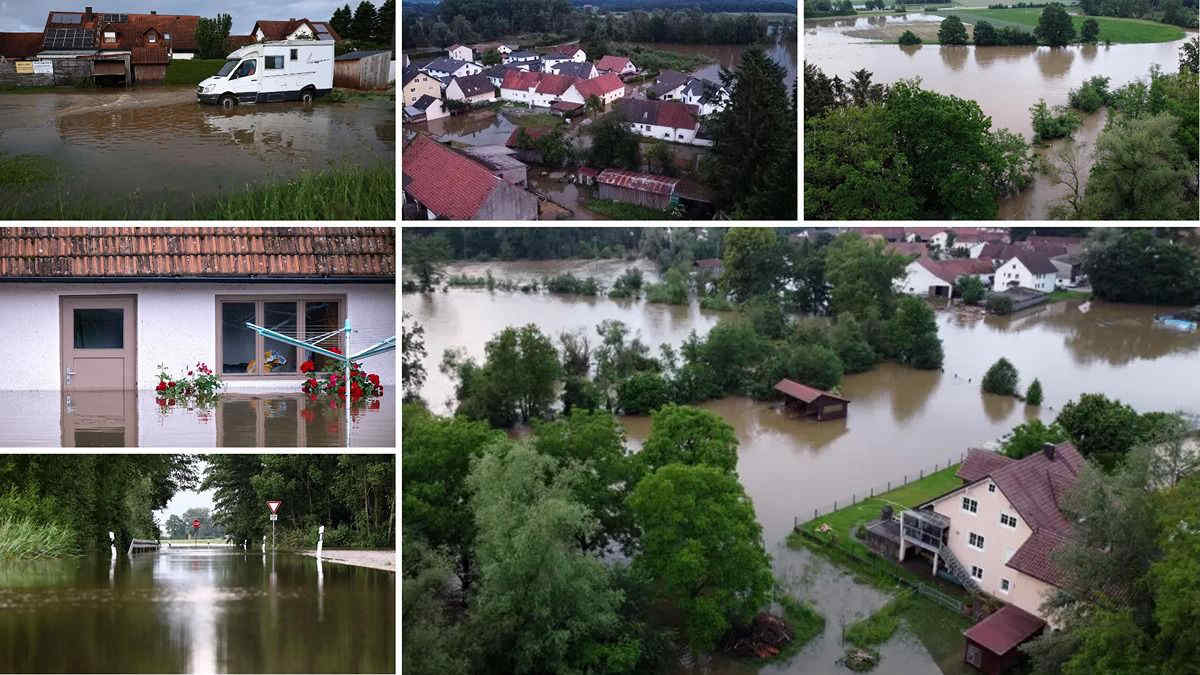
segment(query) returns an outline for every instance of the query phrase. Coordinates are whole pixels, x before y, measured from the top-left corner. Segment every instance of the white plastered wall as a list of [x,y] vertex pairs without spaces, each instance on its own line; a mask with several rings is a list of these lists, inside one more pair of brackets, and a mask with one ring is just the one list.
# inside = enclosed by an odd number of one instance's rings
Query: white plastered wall
[[[314,295],[345,294],[352,328],[368,331],[379,339],[396,333],[394,284],[302,284],[190,283],[150,282],[108,284],[10,283],[0,284],[0,322],[23,367],[9,370],[0,389],[57,391],[60,387],[59,298],[64,295],[137,295],[137,388],[150,390],[157,382],[157,365],[162,362],[174,372],[202,360],[216,371],[216,295]],[[227,391],[296,391],[303,380],[298,377],[227,380]],[[378,374],[386,388],[396,383],[395,352],[369,358],[365,367]],[[351,343],[356,348],[361,343],[356,337]]]

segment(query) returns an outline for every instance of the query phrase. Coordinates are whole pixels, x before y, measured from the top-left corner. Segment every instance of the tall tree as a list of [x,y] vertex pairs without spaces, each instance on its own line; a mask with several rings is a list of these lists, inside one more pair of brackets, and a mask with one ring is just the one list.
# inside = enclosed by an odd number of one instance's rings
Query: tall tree
[[756,296],[767,296],[774,300],[780,285],[784,282],[785,246],[773,228],[732,228],[724,236],[721,284],[725,291],[741,302]]
[[1076,34],[1071,18],[1060,3],[1052,3],[1044,8],[1039,18],[1038,24],[1034,31],[1034,35],[1039,41],[1052,47],[1063,46],[1074,41]]
[[736,472],[738,440],[732,427],[720,417],[708,411],[689,406],[665,405],[653,413],[650,433],[641,451],[637,456],[649,472],[668,464],[706,465],[731,473]]
[[890,318],[895,308],[896,298],[893,281],[903,276],[909,257],[888,251],[884,241],[866,239],[853,232],[840,234],[828,247],[826,254],[826,275],[832,287],[831,298],[831,311],[837,314],[850,313],[862,320]]
[[370,41],[375,34],[377,26],[377,11],[374,5],[368,0],[362,0],[356,8],[351,23],[348,37],[355,40]]
[[394,45],[395,41],[395,0],[385,0],[380,6],[377,13],[375,38],[374,39],[377,43],[385,45]]
[[405,311],[402,315],[402,347],[401,351],[402,365],[402,382],[403,400],[407,402],[419,400],[420,392],[426,378],[425,368],[423,362],[426,355],[426,350],[424,340],[424,328],[414,320],[409,324],[413,317]]
[[351,36],[353,16],[351,9],[348,3],[333,12],[330,20],[330,24],[338,34],[344,38],[348,38]]
[[951,15],[944,19],[940,24],[938,33],[939,43],[946,45],[965,45],[969,39],[965,27],[960,18],[955,15]]

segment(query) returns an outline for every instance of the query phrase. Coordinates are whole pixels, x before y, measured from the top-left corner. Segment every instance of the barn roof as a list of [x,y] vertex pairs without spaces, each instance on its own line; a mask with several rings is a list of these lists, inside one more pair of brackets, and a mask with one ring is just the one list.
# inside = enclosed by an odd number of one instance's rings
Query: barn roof
[[1046,625],[1043,620],[1013,605],[1007,605],[965,631],[963,636],[999,656],[1006,654],[1041,630]]
[[593,64],[586,61],[582,62],[566,61],[557,64],[551,67],[557,74],[572,77],[578,79],[587,79],[590,75],[593,68]]
[[450,73],[452,74],[468,62],[450,58],[442,57],[432,61],[425,66],[423,70],[433,70]]
[[631,63],[630,58],[610,55],[605,55],[595,64],[597,69],[601,70],[620,71],[627,65]]
[[403,190],[439,215],[458,220],[472,219],[494,189],[503,181],[482,164],[452,150],[423,135],[417,135],[403,151],[402,164],[405,181]]
[[606,169],[597,176],[597,182],[629,189],[661,195],[671,195],[674,191],[680,180],[663,176],[615,169]]
[[481,94],[489,93],[494,93],[494,87],[491,82],[485,74],[480,73],[478,74],[458,77],[453,80],[457,82],[464,96],[471,97]]
[[570,88],[577,80],[577,78],[550,73],[548,74],[542,74],[542,78],[536,89],[536,93],[560,96]]
[[[698,118],[698,106],[685,104],[677,101],[661,101],[624,97],[617,101],[626,121],[632,123],[665,126],[670,128],[696,130],[699,125]],[[603,77],[616,77],[610,74]]]
[[594,78],[581,81],[576,83],[576,89],[584,99],[594,95],[602,97],[611,92],[623,88],[624,84],[615,74],[607,73]]
[[521,90],[527,91],[538,86],[540,84],[543,74],[539,72],[514,70],[510,70],[505,74],[501,86],[502,89]]
[[0,281],[18,279],[81,279],[127,277],[168,280],[183,277],[294,278],[320,276],[373,277],[383,279],[395,278],[395,228],[247,227],[9,227],[0,229]]
[[0,32],[0,57],[11,59],[24,59],[34,55],[42,50],[43,40],[43,32]]
[[511,148],[518,148],[517,140],[523,128],[531,140],[536,140],[549,133],[552,130],[542,127],[515,127],[508,138],[505,143],[505,146]]
[[578,43],[571,43],[573,44],[558,45],[552,48],[549,53],[554,55],[570,57],[574,55],[578,51],[580,51],[580,47]]
[[683,73],[669,69],[667,70],[662,70],[651,86],[647,88],[647,92],[657,96],[671,91],[688,83],[689,76]]
[[775,385],[774,389],[806,403],[810,403],[823,396],[847,403],[851,402],[849,400],[832,393],[805,385],[785,378],[781,380]]

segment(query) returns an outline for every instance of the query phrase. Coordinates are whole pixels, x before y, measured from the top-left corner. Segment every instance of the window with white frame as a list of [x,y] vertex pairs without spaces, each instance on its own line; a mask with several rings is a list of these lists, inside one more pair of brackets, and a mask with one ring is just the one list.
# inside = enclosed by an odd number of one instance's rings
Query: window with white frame
[[972,565],[971,570],[971,576],[976,579],[982,580],[984,573],[983,568],[976,566]]
[[979,550],[984,550],[984,536],[973,532],[969,532],[968,545]]
[[989,493],[993,493],[996,491],[996,487],[994,483],[989,483],[988,488]]
[[1004,593],[1009,593],[1011,590],[1011,584],[1010,580],[1002,578],[1000,582],[1000,591]]
[[978,508],[978,504],[977,500],[966,497],[962,497],[962,510],[968,512],[973,513],[977,513]]
[[1003,512],[1000,516],[1000,521],[1002,525],[1005,525],[1011,528],[1015,528],[1017,525],[1017,518]]

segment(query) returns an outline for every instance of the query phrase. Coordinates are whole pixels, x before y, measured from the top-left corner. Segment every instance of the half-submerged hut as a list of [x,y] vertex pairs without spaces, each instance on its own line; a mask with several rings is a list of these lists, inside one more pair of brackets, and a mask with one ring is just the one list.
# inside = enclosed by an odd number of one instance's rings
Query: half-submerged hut
[[845,418],[848,413],[849,400],[828,392],[811,387],[785,378],[776,384],[774,389],[786,395],[785,405],[807,416],[815,416],[818,421]]

